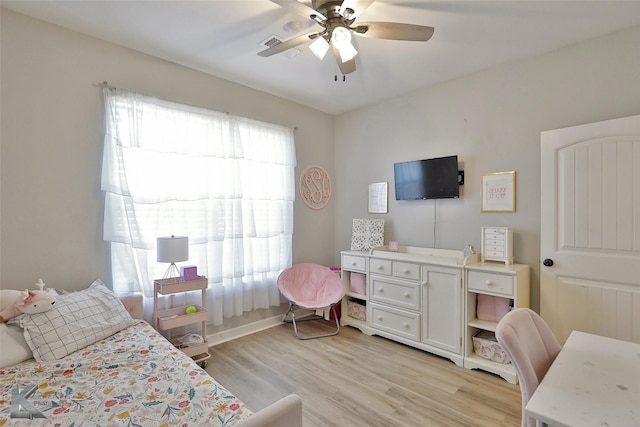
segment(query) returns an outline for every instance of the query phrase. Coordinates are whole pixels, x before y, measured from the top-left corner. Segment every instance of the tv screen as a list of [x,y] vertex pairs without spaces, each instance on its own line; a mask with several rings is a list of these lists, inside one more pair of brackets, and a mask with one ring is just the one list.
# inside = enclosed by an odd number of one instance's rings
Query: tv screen
[[395,190],[396,200],[415,200],[424,199],[455,198],[459,198],[458,165],[457,155],[438,158],[428,159],[404,162],[394,164]]

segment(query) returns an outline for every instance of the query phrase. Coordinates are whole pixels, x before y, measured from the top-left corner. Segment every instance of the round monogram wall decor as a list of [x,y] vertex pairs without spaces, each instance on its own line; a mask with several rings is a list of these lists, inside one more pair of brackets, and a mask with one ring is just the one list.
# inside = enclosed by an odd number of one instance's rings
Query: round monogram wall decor
[[328,202],[331,195],[331,182],[328,173],[322,167],[315,165],[307,167],[302,173],[300,177],[299,186],[300,194],[305,204],[312,209],[322,209]]

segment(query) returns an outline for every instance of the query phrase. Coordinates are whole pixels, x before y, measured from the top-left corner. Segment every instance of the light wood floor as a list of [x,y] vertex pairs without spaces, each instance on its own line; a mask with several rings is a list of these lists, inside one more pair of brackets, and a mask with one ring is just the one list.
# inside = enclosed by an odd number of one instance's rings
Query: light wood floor
[[[338,336],[302,341],[295,338],[290,323],[212,347],[206,371],[255,411],[290,393],[297,393],[303,400],[304,426],[364,426],[368,427],[411,426],[507,426],[516,427],[520,425],[521,404],[519,387],[489,373],[461,368],[449,360],[376,336],[368,336],[353,328],[343,327]],[[318,330],[317,322],[303,322],[298,330]]]

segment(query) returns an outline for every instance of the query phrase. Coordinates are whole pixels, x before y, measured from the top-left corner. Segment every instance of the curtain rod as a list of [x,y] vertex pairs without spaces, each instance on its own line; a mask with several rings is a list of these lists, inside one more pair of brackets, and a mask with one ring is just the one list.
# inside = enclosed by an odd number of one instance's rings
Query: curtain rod
[[[92,83],[93,86],[101,88],[115,89],[119,89],[115,86],[111,85],[106,81],[101,82],[97,83]],[[294,131],[298,131],[300,129],[296,126],[292,128]],[[230,112],[226,111],[225,114],[231,114]],[[197,107],[200,108],[206,108],[204,107]],[[176,102],[174,101],[169,101],[172,102]]]

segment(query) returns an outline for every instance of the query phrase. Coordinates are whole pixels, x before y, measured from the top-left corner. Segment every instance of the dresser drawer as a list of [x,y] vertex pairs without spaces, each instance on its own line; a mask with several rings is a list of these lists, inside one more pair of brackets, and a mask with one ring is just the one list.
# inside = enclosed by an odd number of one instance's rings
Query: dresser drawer
[[342,255],[342,269],[354,271],[366,272],[366,258],[357,256],[347,255]]
[[489,257],[498,257],[502,258],[506,256],[504,249],[499,249],[501,250],[485,250],[483,253],[484,256],[488,258]]
[[400,262],[394,261],[392,267],[392,272],[394,277],[419,281],[420,279],[420,266],[419,264]]
[[468,276],[468,289],[472,291],[485,292],[512,296],[514,292],[514,276],[505,275],[481,272],[479,271],[469,271]]
[[371,258],[370,261],[370,273],[373,274],[392,275],[392,263],[390,260]]
[[505,248],[505,245],[503,241],[501,241],[487,240],[484,247],[486,251],[495,251],[504,252]]
[[420,285],[416,283],[404,282],[397,280],[391,280],[383,278],[379,278],[371,274],[371,300],[380,302],[401,308],[419,311],[420,307]]
[[420,337],[420,315],[406,312],[388,307],[380,306],[376,304],[372,304],[372,327],[389,332],[401,337],[415,341],[419,341]]
[[495,227],[497,228],[489,227],[484,227],[484,233],[485,239],[489,239],[504,240],[508,233],[509,228],[503,227]]

